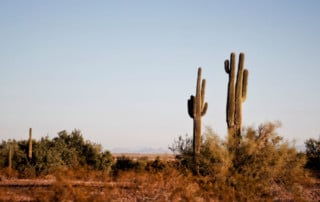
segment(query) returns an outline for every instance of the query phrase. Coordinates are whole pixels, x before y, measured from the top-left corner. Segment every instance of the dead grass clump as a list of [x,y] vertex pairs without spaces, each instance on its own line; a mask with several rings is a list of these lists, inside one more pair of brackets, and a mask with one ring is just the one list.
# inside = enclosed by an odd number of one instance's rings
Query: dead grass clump
[[125,181],[131,184],[131,186],[126,188],[117,188],[106,190],[105,196],[106,194],[114,198],[120,198],[125,200],[142,201],[193,201],[193,199],[197,197],[201,197],[201,192],[198,185],[194,180],[192,175],[187,176],[183,174],[174,168],[167,168],[159,172],[137,172],[129,171],[120,173],[117,179],[118,182],[122,182]]

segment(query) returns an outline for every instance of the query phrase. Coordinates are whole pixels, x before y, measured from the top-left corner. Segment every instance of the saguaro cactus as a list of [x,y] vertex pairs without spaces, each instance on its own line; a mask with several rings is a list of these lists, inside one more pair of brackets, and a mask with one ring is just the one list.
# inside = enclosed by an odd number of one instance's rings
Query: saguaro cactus
[[9,146],[8,161],[8,171],[11,172],[12,168],[12,152],[13,154],[12,148],[12,144],[10,141]]
[[29,128],[29,134],[28,149],[28,156],[30,160],[32,157],[32,128]]
[[201,117],[204,116],[207,110],[208,106],[208,104],[204,102],[205,94],[206,80],[204,79],[201,80],[201,73],[202,71],[200,67],[198,69],[197,83],[196,88],[196,95],[191,95],[189,100],[188,101],[188,112],[189,116],[193,119],[193,151],[195,159],[197,155],[200,154],[201,142]]
[[239,57],[237,78],[235,82],[235,72],[236,64],[235,53],[231,53],[230,61],[226,59],[224,64],[226,73],[229,75],[228,90],[227,100],[226,113],[226,121],[227,123],[229,136],[235,140],[234,144],[239,144],[241,136],[242,118],[242,103],[245,101],[247,93],[248,75],[248,70],[244,68],[244,60],[245,56],[244,53],[240,53]]

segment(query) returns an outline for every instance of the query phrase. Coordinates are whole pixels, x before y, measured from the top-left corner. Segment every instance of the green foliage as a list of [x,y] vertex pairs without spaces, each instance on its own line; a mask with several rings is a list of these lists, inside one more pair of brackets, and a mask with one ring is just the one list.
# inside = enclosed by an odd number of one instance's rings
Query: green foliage
[[0,167],[3,168],[8,166],[9,164],[8,160],[10,159],[8,159],[9,151],[9,146],[10,148],[9,142],[2,140],[2,143],[0,145]]
[[136,171],[143,171],[145,168],[147,162],[146,162],[142,160],[134,160],[128,157],[124,156],[119,156],[121,157],[118,157],[115,163],[112,167],[112,170],[116,173],[119,171],[127,171],[131,170]]
[[133,159],[129,157],[125,156],[119,156],[116,161],[112,167],[112,169],[114,176],[118,176],[119,172],[122,171],[127,171],[142,172],[146,171],[151,173],[155,173],[163,171],[164,169],[168,167],[168,164],[164,161],[161,160],[160,157],[156,157],[156,159],[154,160],[148,160],[147,158],[143,158]]
[[311,169],[320,170],[320,138],[319,136],[318,140],[311,138],[307,140],[306,140],[305,144],[306,150],[306,154],[307,160],[306,167]]
[[167,164],[165,162],[161,161],[159,156],[153,161],[149,161],[147,164],[145,169],[150,172],[159,172],[164,170],[167,166]]
[[202,145],[199,161],[200,161],[200,174],[203,176],[214,176],[216,177],[223,172],[222,169],[225,169],[226,165],[228,165],[228,163],[229,157],[226,148],[224,148],[223,143],[218,136],[218,135],[215,134],[211,128],[207,128],[205,136],[205,139]]
[[[112,164],[112,156],[109,151],[102,151],[101,146],[84,140],[80,131],[78,130],[73,130],[70,135],[65,131],[59,132],[57,137],[53,138],[52,140],[48,137],[44,137],[37,141],[32,142],[33,147],[32,152],[32,159],[28,158],[29,145],[29,141],[21,140],[23,141],[11,141],[11,145],[13,146],[12,168],[18,171],[22,176],[34,174],[32,175],[48,174],[63,167],[74,169],[81,167],[90,167],[96,170],[100,170],[109,171]],[[1,158],[0,163],[0,167],[6,167],[8,164],[8,159],[9,143],[4,140],[0,146],[0,154]]]
[[193,158],[193,139],[187,135],[185,137],[179,136],[177,140],[174,140],[174,142],[169,148],[172,152],[176,154],[177,166],[180,169],[186,169],[195,172],[194,167],[195,169]]
[[203,140],[199,156],[199,166],[197,169],[194,165],[192,147],[192,139],[187,134],[184,138],[180,136],[172,145],[169,149],[175,153],[178,164],[178,168],[192,171],[196,175],[198,171],[203,176],[211,175],[218,172],[215,170],[219,167],[223,167],[222,165],[225,161],[227,159],[226,152],[223,147],[221,141],[217,135],[208,127]]

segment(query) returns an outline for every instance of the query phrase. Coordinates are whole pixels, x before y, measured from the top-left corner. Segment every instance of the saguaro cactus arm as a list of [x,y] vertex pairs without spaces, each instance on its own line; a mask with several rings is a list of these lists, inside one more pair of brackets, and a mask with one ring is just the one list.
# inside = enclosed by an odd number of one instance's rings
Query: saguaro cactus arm
[[202,109],[201,116],[204,116],[205,115],[207,111],[208,105],[207,103],[204,103],[204,105]]
[[206,80],[204,79],[202,80],[201,91],[201,116],[204,116],[206,113],[208,106],[207,102],[204,101],[205,97],[205,96]]
[[246,100],[247,92],[248,79],[248,75],[249,73],[247,69],[244,69],[243,76],[242,92],[242,102],[244,102]]
[[195,112],[194,107],[194,96],[192,95],[191,95],[189,100],[188,98],[188,113],[191,118],[194,118],[194,110]]

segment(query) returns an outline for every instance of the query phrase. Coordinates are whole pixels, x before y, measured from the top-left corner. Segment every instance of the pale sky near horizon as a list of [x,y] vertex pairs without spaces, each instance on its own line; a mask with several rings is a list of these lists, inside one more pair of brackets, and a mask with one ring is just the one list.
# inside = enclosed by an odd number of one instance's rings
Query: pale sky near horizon
[[226,135],[225,109],[228,77],[223,67],[224,60],[229,58],[231,52],[246,53],[245,66],[249,71],[248,94],[247,99],[243,106],[243,120],[245,126],[256,126],[267,121],[281,121],[282,127],[277,131],[287,140],[295,140],[301,145],[308,138],[318,138],[320,134],[320,66],[319,62],[320,34],[320,1],[277,0],[263,1],[248,0],[240,1],[193,1],[189,0],[135,1],[34,1],[2,0],[0,6],[0,137],[5,140],[10,139],[26,139],[28,135],[28,128],[32,127],[35,140],[46,135],[53,138],[60,131],[78,129],[82,131],[84,138],[100,144],[106,149],[121,147],[129,148],[140,147],[167,148],[179,135],[192,134],[192,122],[187,113],[187,100],[195,91],[197,69],[200,65],[203,69],[203,77],[207,79],[206,100],[209,104],[208,112],[203,119],[204,124],[211,127],[223,139]]

